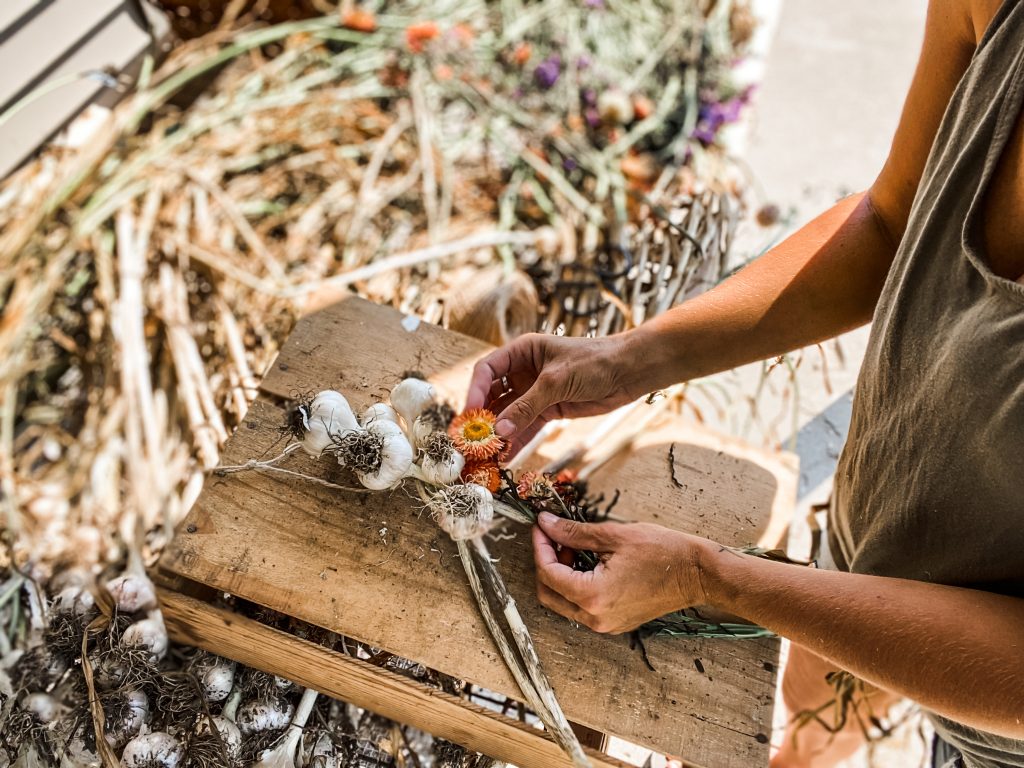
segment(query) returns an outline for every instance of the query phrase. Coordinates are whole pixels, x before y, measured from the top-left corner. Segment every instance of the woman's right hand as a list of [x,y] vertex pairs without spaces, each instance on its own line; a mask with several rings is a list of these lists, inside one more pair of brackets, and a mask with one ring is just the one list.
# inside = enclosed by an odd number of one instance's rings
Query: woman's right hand
[[519,337],[480,360],[475,366],[466,405],[467,409],[485,407],[497,414],[496,432],[512,442],[513,452],[518,451],[547,421],[558,418],[571,418],[601,414],[632,401],[644,393],[626,384],[628,380],[636,377],[628,334],[598,338],[566,337],[535,333]]

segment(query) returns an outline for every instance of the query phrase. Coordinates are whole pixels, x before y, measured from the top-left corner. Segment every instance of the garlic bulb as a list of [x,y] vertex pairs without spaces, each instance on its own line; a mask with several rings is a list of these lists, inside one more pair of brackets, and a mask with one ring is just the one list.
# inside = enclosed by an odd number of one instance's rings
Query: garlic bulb
[[147,611],[157,608],[155,589],[152,583],[144,573],[136,573],[131,570],[107,582],[105,586],[114,598],[116,602],[118,610],[123,613],[135,613],[139,611]]
[[446,433],[455,414],[451,406],[444,403],[434,403],[423,409],[413,423],[411,431],[415,447],[422,449],[431,436],[439,432]]
[[415,421],[422,411],[435,402],[436,392],[433,386],[425,380],[416,378],[406,378],[393,389],[390,395],[391,404],[403,419],[410,434]]
[[54,599],[52,607],[53,612],[59,614],[67,613],[77,616],[83,616],[91,612],[95,605],[95,599],[92,593],[79,586],[69,586],[60,591]]
[[314,768],[342,768],[335,746],[328,733],[321,733],[314,743],[307,756],[304,765]]
[[192,666],[192,670],[198,679],[206,699],[210,702],[220,702],[226,699],[232,689],[235,673],[235,662],[212,654],[199,656]]
[[198,736],[207,736],[212,735],[211,720],[218,733],[223,744],[229,760],[233,762],[238,760],[241,752],[242,740],[241,732],[235,724],[225,717],[221,716],[214,716],[211,718],[201,717],[196,727],[195,731]]
[[167,733],[158,731],[138,736],[129,741],[122,754],[121,762],[122,768],[176,768],[184,762],[184,748],[177,739]]
[[492,494],[485,488],[477,484],[470,483],[462,485],[452,485],[439,488],[431,497],[428,506],[435,521],[455,541],[473,539],[486,533],[493,521],[494,511]]
[[359,425],[347,400],[338,391],[326,390],[317,394],[309,406],[300,406],[304,432],[301,444],[304,451],[314,457],[320,457],[326,449],[330,448],[338,437],[348,431],[358,429]]
[[381,402],[370,406],[362,413],[362,425],[366,427],[377,421],[388,421],[399,424],[399,417],[394,408],[386,403]]
[[598,96],[597,105],[598,113],[605,124],[611,125],[620,124],[624,125],[630,123],[634,117],[634,109],[632,101],[628,95],[619,90],[609,89],[604,91]]
[[[116,695],[121,699],[116,704],[115,709],[122,715],[119,721],[108,725],[105,735],[107,742],[115,749],[122,747],[131,739],[138,735],[144,725],[148,723],[150,714],[148,698],[143,691],[136,689],[129,689]],[[108,712],[113,711],[108,706]]]
[[413,449],[401,428],[396,423],[385,421],[378,421],[369,425],[365,431],[368,438],[379,446],[379,460],[375,468],[365,469],[354,465],[339,452],[339,461],[351,467],[362,485],[372,490],[386,490],[400,482],[408,473],[413,461]]
[[253,768],[295,768],[297,755],[304,728],[315,703],[318,693],[312,689],[306,689],[301,698],[285,738],[274,749],[265,751]]
[[280,730],[286,728],[290,722],[294,709],[292,705],[286,701],[279,699],[274,700],[258,699],[243,703],[237,711],[236,724],[243,737],[247,737],[255,733],[271,730]]
[[156,661],[162,659],[166,654],[168,647],[168,636],[161,615],[159,611],[151,611],[146,619],[136,622],[128,627],[121,636],[121,644],[126,647],[144,647],[150,652],[151,660]]
[[450,485],[458,480],[466,462],[464,456],[454,449],[451,438],[444,432],[435,432],[426,440],[422,450],[422,456],[418,467],[414,466],[414,475],[433,485]]
[[22,704],[22,708],[33,715],[37,721],[43,724],[47,724],[55,722],[63,712],[63,708],[55,698],[45,693],[33,693],[26,697]]

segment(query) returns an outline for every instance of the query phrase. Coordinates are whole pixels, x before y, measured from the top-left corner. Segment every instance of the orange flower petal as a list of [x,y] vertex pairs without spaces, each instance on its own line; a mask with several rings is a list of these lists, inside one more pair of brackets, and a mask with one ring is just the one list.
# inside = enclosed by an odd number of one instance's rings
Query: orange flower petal
[[477,484],[486,488],[492,493],[497,492],[501,483],[501,479],[498,464],[494,461],[486,461],[482,462],[468,462],[459,476],[464,482]]
[[457,451],[463,454],[470,463],[490,459],[497,459],[505,450],[505,442],[494,430],[496,418],[493,413],[485,409],[474,409],[457,416],[449,427],[449,434]]

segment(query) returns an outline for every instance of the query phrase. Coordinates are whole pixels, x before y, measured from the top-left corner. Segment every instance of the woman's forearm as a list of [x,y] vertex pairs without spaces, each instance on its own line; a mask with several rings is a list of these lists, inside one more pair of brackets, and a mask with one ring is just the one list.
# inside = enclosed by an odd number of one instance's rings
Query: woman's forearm
[[636,359],[628,361],[638,380],[629,384],[636,394],[774,356],[829,338],[869,322],[897,246],[871,204],[868,192],[845,199],[716,288],[673,309],[622,336],[625,353]]
[[939,714],[982,730],[1021,740],[1024,736],[1024,600],[980,591],[891,578],[808,569],[757,559],[716,547],[708,550],[702,580],[709,603],[769,628],[869,682],[912,699]]

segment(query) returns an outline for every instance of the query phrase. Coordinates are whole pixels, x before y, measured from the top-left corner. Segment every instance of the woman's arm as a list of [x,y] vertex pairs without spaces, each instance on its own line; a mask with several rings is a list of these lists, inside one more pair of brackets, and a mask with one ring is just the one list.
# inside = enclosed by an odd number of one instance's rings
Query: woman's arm
[[[740,554],[704,539],[646,524],[583,524],[544,515],[533,532],[539,598],[544,605],[601,632],[623,632],[674,610],[695,605],[710,605],[762,625],[871,683],[914,700],[941,715],[984,731],[1018,739],[1024,738],[1024,600],[975,590],[882,577],[828,571],[788,565]],[[573,549],[587,549],[602,553],[602,561],[593,572],[581,572],[559,562],[555,543]]]
[[[986,8],[972,9],[970,0],[932,3],[928,13],[923,47],[886,164],[869,190],[842,201],[718,287],[628,333],[631,360],[644,362],[633,366],[625,388],[634,395],[757,360],[761,360],[838,335],[869,321],[907,221],[935,134],[953,92],[968,65],[987,22],[979,17],[992,13],[991,0],[973,0]],[[871,93],[850,95],[870,107]]]

